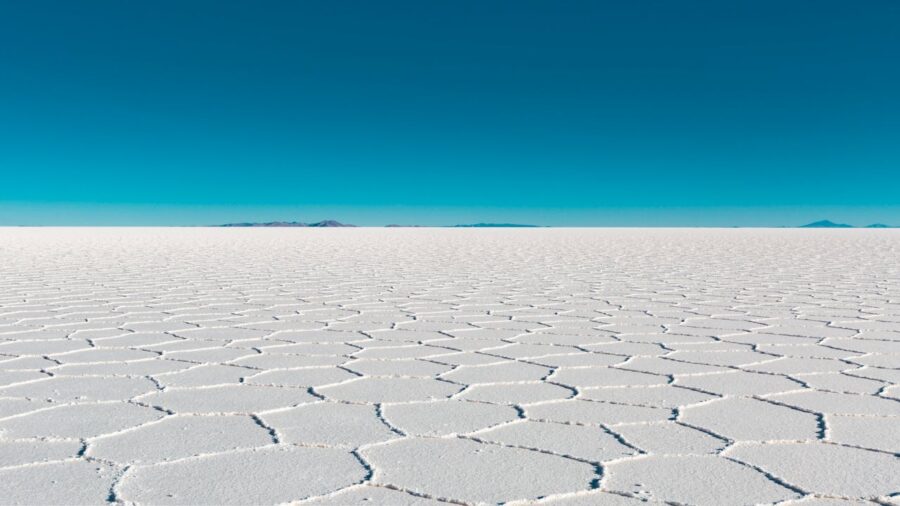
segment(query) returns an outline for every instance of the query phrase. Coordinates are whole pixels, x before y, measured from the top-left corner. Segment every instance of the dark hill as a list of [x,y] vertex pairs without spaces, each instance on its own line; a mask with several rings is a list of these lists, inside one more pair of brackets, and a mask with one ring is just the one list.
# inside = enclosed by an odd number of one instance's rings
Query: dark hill
[[800,228],[853,228],[853,225],[835,223],[829,220],[822,220],[800,226]]

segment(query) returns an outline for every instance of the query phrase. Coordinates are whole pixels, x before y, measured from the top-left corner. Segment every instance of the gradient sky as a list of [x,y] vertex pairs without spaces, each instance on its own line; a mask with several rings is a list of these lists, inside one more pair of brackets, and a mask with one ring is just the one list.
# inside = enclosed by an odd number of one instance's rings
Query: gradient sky
[[253,220],[315,220],[330,218],[366,225],[393,223],[447,224],[484,221],[512,221],[550,225],[791,225],[824,218],[863,225],[874,222],[900,223],[900,2],[892,0],[584,1],[152,1],[0,1],[0,224],[197,224]]

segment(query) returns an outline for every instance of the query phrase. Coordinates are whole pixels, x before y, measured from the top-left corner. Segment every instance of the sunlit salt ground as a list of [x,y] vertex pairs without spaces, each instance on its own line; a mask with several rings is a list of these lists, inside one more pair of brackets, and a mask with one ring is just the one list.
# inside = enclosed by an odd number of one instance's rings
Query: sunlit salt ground
[[528,503],[633,505],[641,501],[695,504],[852,504],[897,501],[900,481],[900,233],[894,231],[738,230],[168,229],[0,229],[0,503],[259,504],[307,501],[312,504]]

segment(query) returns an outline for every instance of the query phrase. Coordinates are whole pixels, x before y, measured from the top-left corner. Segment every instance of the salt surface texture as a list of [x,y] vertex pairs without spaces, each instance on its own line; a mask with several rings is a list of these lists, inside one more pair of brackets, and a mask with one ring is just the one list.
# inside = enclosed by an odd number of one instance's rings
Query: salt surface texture
[[307,501],[311,504],[429,504],[442,503],[639,504],[643,501],[694,504],[852,504],[900,500],[900,233],[891,230],[311,229],[53,229],[0,229],[0,503],[257,504]]

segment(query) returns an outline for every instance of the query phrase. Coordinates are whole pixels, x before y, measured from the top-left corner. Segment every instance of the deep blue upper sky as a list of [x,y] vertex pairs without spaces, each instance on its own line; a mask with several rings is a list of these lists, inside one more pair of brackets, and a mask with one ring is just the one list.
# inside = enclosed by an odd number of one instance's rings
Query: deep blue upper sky
[[515,221],[563,225],[783,225],[829,217],[835,221],[900,223],[900,3],[892,0],[572,1],[152,1],[0,1],[0,224],[190,224],[248,220],[333,218],[362,224]]

